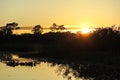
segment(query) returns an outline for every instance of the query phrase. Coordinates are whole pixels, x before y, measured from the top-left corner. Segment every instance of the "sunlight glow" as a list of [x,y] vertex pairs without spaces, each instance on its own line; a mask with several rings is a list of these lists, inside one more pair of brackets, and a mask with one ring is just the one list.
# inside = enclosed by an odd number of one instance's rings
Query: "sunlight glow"
[[86,34],[90,32],[90,29],[86,28],[85,28],[80,31],[84,34]]
[[84,34],[86,34],[90,32],[91,32],[91,30],[88,25],[83,25],[85,26],[82,26],[81,32]]

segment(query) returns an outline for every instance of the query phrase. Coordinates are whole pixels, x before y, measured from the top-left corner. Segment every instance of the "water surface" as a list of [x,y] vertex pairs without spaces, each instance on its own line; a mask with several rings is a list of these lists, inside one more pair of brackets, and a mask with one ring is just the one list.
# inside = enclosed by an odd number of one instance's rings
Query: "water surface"
[[[107,59],[105,60],[110,62],[106,63],[102,63],[98,61],[102,60],[102,59],[94,61],[92,61],[96,59],[88,60],[83,59],[85,60],[80,59],[76,60],[72,60],[68,58],[62,59],[46,57],[25,56],[19,57],[19,55],[17,54],[7,54],[3,53],[5,54],[0,54],[0,80],[120,80],[120,69],[119,64],[114,64],[117,62],[113,61],[110,65],[111,60]],[[27,55],[29,55],[28,53]]]
[[82,79],[75,78],[73,75],[72,70],[71,68],[71,72],[66,76],[64,75],[66,68],[70,68],[69,67],[68,65],[64,66],[61,64],[55,64],[45,61],[44,60],[46,59],[42,59],[39,61],[28,58],[19,58],[18,55],[6,55],[2,57],[1,56],[0,69],[1,67],[0,72],[0,76],[1,74],[0,80],[77,80],[75,79],[80,80]]

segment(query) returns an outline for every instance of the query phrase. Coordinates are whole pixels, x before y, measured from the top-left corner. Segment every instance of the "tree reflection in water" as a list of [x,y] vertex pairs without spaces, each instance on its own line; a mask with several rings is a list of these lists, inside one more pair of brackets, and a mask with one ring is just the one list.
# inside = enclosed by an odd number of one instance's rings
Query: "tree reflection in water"
[[78,62],[64,61],[66,60],[62,61],[64,60],[56,60],[49,58],[36,58],[32,59],[28,58],[22,58],[15,55],[9,55],[11,54],[7,55],[9,54],[5,55],[6,54],[0,56],[0,60],[1,62],[6,64],[6,65],[11,67],[22,66],[28,66],[32,67],[37,66],[35,65],[42,63],[40,62],[45,62],[46,64],[46,62],[52,66],[50,67],[54,67],[56,66],[58,67],[56,71],[56,72],[58,75],[62,75],[63,77],[69,79],[67,80],[72,80],[72,76],[73,77],[77,78],[75,79],[78,80],[81,78],[83,80],[120,80],[120,69],[119,67],[115,67],[107,65],[99,64],[81,64]]
[[17,55],[8,54],[4,54],[0,57],[0,61],[4,63],[8,66],[12,67],[21,66],[32,66],[30,67],[37,66],[35,65],[39,63],[35,60],[25,58],[21,58]]

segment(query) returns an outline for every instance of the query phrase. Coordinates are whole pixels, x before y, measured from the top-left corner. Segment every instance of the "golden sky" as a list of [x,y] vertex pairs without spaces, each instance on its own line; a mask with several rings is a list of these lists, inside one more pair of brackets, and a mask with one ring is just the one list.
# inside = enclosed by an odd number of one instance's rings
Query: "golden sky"
[[44,27],[48,27],[52,25],[52,23],[62,24],[73,27],[77,26],[80,27],[85,25],[92,26],[110,26],[114,24],[120,25],[120,0],[0,0],[0,26],[4,25],[7,23],[11,22],[15,22],[19,23],[20,26],[33,26],[37,24],[39,24],[43,26]]

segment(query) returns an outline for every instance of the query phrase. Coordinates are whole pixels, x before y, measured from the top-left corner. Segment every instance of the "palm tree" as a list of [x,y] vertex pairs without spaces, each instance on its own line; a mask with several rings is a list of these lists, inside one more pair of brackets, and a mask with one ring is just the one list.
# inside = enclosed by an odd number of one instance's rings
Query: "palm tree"
[[44,29],[40,26],[42,25],[37,25],[33,28],[32,32],[36,35],[42,34],[43,30]]

